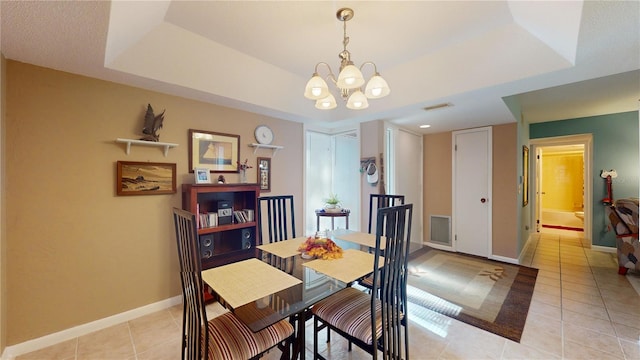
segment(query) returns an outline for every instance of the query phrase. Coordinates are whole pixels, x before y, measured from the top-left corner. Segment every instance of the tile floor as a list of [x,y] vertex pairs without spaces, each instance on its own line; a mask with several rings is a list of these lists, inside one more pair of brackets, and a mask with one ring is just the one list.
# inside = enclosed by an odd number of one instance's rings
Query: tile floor
[[[617,274],[617,264],[614,254],[598,252],[582,246],[581,239],[570,233],[557,232],[536,235],[527,250],[524,264],[540,270],[521,343],[517,343],[416,306],[410,309],[410,359],[640,359],[640,296],[632,287],[626,277]],[[79,360],[84,359],[104,360],[109,359],[144,360],[180,359],[180,333],[181,307],[177,306],[34,352],[19,356],[16,360],[41,359]],[[346,342],[338,336],[333,336],[330,344],[321,343],[321,352],[329,359],[365,359],[371,357],[355,347],[351,353],[346,352]],[[312,358],[310,351],[313,347],[312,332],[312,320],[307,323],[307,359]],[[270,351],[263,359],[279,359],[279,351]],[[212,307],[212,316],[221,309]]]

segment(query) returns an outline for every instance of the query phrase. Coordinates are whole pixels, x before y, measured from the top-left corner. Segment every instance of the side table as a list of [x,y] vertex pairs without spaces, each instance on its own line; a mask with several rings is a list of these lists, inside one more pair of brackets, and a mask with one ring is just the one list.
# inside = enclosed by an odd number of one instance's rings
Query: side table
[[315,211],[317,219],[317,231],[320,231],[320,217],[331,217],[331,230],[335,230],[334,221],[335,217],[340,217],[345,218],[346,229],[349,229],[349,221],[350,209],[342,209],[338,212],[328,212],[324,209],[319,209]]

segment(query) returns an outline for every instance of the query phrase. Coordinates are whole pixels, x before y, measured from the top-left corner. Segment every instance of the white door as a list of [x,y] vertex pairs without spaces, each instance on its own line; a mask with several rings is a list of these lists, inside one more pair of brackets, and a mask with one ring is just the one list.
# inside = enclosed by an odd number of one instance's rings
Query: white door
[[454,248],[459,252],[485,257],[489,257],[491,253],[491,214],[492,210],[491,193],[492,180],[491,176],[492,142],[492,132],[490,127],[480,128],[453,132],[453,212]]

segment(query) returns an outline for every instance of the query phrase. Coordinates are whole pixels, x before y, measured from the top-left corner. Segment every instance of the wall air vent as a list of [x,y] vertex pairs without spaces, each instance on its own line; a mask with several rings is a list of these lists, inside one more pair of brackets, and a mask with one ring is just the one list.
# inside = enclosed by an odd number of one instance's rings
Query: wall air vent
[[451,238],[451,216],[431,215],[430,218],[430,242],[450,246],[452,245]]

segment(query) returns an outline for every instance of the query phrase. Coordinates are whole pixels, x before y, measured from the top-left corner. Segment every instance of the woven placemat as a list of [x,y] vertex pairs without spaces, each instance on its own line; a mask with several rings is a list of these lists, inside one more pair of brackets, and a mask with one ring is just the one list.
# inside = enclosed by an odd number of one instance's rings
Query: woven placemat
[[[345,283],[349,283],[357,280],[373,272],[374,262],[374,255],[369,253],[354,249],[344,250],[342,258],[326,260],[318,259],[304,263],[303,266],[307,267],[315,271],[326,275]],[[378,263],[383,266],[383,259]]]
[[257,259],[246,260],[209,269],[202,272],[203,281],[209,285],[217,294],[233,308],[237,307],[262,298],[301,283],[301,280],[294,277],[268,264]]

